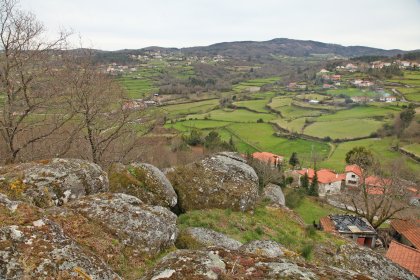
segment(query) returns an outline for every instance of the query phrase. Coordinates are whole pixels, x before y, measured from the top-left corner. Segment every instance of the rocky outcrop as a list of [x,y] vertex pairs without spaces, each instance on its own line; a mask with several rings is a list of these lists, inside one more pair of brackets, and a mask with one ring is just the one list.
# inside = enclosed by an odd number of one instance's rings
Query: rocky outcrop
[[246,253],[251,254],[272,258],[283,256],[285,248],[280,244],[274,241],[268,240],[254,240],[240,247],[239,250]]
[[191,227],[181,231],[176,244],[178,248],[183,249],[196,249],[208,247],[213,246],[219,247],[230,250],[235,250],[239,248],[242,244],[242,243],[223,234],[206,228],[195,227]]
[[4,226],[0,228],[0,279],[96,279],[100,280],[105,279],[120,279],[120,277],[115,273],[101,260],[95,256],[85,251],[65,235],[59,226],[53,222],[47,219],[40,219],[26,225],[16,225]]
[[377,253],[368,248],[367,248],[350,243],[340,247],[337,253],[329,260],[332,265],[345,269],[349,269],[369,275],[376,279],[396,279],[413,280],[417,279],[414,275],[386,258],[384,256]]
[[270,183],[264,187],[263,194],[261,195],[261,199],[269,201],[271,203],[282,206],[285,206],[285,197],[280,186],[273,184]]
[[174,207],[177,203],[177,196],[171,184],[164,174],[159,169],[152,165],[144,163],[132,163],[132,164],[125,166],[121,164],[115,164],[109,169],[110,189],[111,192],[124,193],[135,196],[147,204],[158,205],[165,207]]
[[226,264],[216,252],[210,251],[179,250],[165,256],[151,271],[142,278],[143,280],[174,279],[220,279],[220,276],[226,273]]
[[85,197],[73,202],[69,203],[66,207],[75,211],[90,220],[99,222],[103,230],[114,233],[118,238],[119,242],[134,247],[140,253],[147,255],[155,255],[169,247],[173,246],[178,234],[176,223],[177,216],[171,212],[166,208],[159,206],[151,206],[144,203],[136,197],[124,194],[104,193]]
[[337,269],[327,266],[317,266],[311,265],[283,257],[275,257],[271,258],[243,252],[227,250],[219,248],[201,250],[179,250],[168,255],[156,264],[141,280],[171,279],[175,280],[188,279],[268,279],[351,279],[371,279],[364,275],[348,270]]
[[253,209],[258,197],[258,178],[253,168],[246,164],[244,160],[234,153],[220,153],[206,158],[200,161],[190,164],[186,166],[178,167],[172,172],[168,173],[168,177],[177,193],[179,206],[182,211],[188,211],[196,209],[203,209],[216,208],[225,209],[229,208],[233,210],[244,211]]
[[75,159],[61,159],[55,158],[55,159],[4,166],[0,168],[0,192],[6,194],[9,198],[26,201],[39,207],[45,208],[57,205],[61,205],[75,199],[91,194],[108,191],[108,179],[106,173],[97,165],[87,161]]

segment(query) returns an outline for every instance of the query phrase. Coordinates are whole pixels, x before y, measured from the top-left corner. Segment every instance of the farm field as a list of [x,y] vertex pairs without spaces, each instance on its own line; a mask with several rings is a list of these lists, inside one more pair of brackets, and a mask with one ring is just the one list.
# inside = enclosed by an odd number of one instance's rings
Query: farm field
[[288,120],[291,120],[304,117],[315,117],[320,116],[324,113],[322,111],[308,108],[306,109],[300,107],[292,106],[285,106],[281,108],[276,110],[276,111],[280,113],[282,117]]
[[354,119],[377,118],[382,118],[391,117],[395,114],[400,110],[398,107],[389,107],[367,106],[359,106],[351,109],[339,111],[333,114],[326,114],[321,116],[316,119],[317,122],[328,121],[332,121],[345,120]]
[[[290,139],[283,137],[274,136],[274,130],[270,124],[256,124],[251,127],[246,124],[234,124],[225,128],[239,138],[244,140],[261,151],[266,151],[281,155],[288,157],[294,152],[303,155],[309,156],[314,150],[323,157],[327,156],[330,148],[327,143],[312,141],[301,139]],[[245,150],[240,152],[246,152]]]
[[271,122],[277,124],[278,126],[291,132],[295,132],[300,133],[304,132],[302,130],[305,124],[307,118],[300,118],[289,121],[281,118],[280,118],[273,121]]
[[318,122],[318,121],[307,126],[304,131],[304,134],[320,138],[330,137],[332,139],[351,139],[363,137],[367,137],[378,130],[383,124],[383,122],[378,121],[370,119],[342,119],[338,120],[322,121]]
[[203,119],[207,119],[223,121],[232,122],[243,122],[247,123],[251,122],[256,123],[260,118],[265,122],[269,121],[275,118],[275,116],[271,114],[265,113],[255,113],[244,109],[228,110],[217,109],[205,114],[190,115],[185,118],[190,119],[190,118]]
[[387,138],[373,138],[346,142],[338,144],[337,146],[328,159],[320,163],[321,167],[325,168],[329,168],[340,172],[344,171],[345,165],[345,156],[348,151],[357,146],[363,146],[371,150],[377,157],[381,158],[382,164],[388,164],[395,160],[400,158],[404,158],[409,167],[414,171],[420,172],[420,165],[416,163],[409,158],[404,156],[397,152],[390,149],[393,144],[395,140],[389,137]]
[[278,97],[274,97],[270,103],[268,105],[271,109],[276,110],[277,110],[282,107],[286,106],[290,106],[293,100],[291,97],[287,97],[279,96]]
[[124,77],[118,79],[118,80],[126,91],[129,97],[129,98],[136,99],[144,98],[145,96],[157,91],[158,89],[157,88],[153,86],[152,81],[145,79],[137,79],[133,77],[128,76],[124,76]]
[[176,117],[174,118],[185,116],[190,114],[205,113],[210,111],[217,107],[219,104],[219,100],[217,99],[209,99],[211,100],[206,100],[194,102],[184,103],[164,106],[160,107],[163,110],[167,113],[169,117]]
[[328,90],[326,93],[333,96],[344,95],[348,97],[363,96],[374,97],[378,95],[376,92],[368,90],[363,90],[356,88],[348,88],[344,89],[336,89]]
[[420,85],[417,87],[411,87],[409,88],[405,87],[401,87],[395,88],[400,92],[401,92],[407,100],[412,101],[419,101],[420,103]]
[[420,143],[412,143],[414,144],[410,144],[402,147],[407,151],[410,152],[418,156],[420,156]]
[[281,80],[281,78],[279,77],[271,77],[269,78],[256,79],[245,81],[233,86],[233,91],[238,92],[249,90],[249,88],[258,87],[260,87],[267,84],[271,84]]
[[193,128],[195,128],[203,130],[213,129],[222,127],[226,126],[230,124],[229,122],[216,121],[210,120],[186,120],[184,121],[178,121],[174,123],[167,123],[164,127],[170,128],[174,128],[182,132],[189,131]]
[[250,110],[257,112],[267,113],[268,112],[268,108],[267,110],[266,106],[269,101],[270,100],[265,99],[259,100],[250,100],[234,102],[233,105],[240,107],[244,107],[249,109]]

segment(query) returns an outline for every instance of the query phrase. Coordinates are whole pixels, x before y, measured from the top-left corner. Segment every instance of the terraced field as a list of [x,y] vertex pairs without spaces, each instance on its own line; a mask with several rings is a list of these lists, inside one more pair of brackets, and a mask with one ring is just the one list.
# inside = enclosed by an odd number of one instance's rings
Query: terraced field
[[[389,103],[379,102],[351,108],[337,106],[331,98],[322,94],[312,93],[304,95],[292,92],[282,93],[272,91],[266,92],[250,93],[246,96],[259,99],[238,101],[233,104],[244,109],[217,109],[218,99],[162,107],[170,117],[176,117],[165,126],[174,128],[184,133],[188,133],[193,128],[198,128],[205,134],[212,130],[217,130],[224,140],[228,140],[232,138],[239,152],[268,151],[288,157],[295,151],[309,166],[311,155],[316,154],[325,160],[320,163],[322,167],[341,170],[345,167],[345,154],[355,146],[366,146],[379,156],[386,159],[384,165],[403,156],[390,148],[394,140],[390,138],[381,139],[371,138],[360,140],[351,140],[357,138],[369,137],[386,123],[391,123],[396,115],[402,110],[401,102]],[[347,96],[370,95],[377,94],[373,92],[364,92],[357,89],[350,88],[345,90],[328,91],[331,96],[337,96],[346,92]],[[268,79],[264,81],[253,80],[236,85],[236,92],[241,91],[248,86],[260,86],[267,82],[275,81]],[[310,99],[331,101],[330,105],[318,105],[330,110],[321,110],[304,101]],[[295,132],[302,135],[296,140],[286,134],[279,134],[275,131],[280,127],[290,132]],[[420,172],[420,165],[403,155],[412,169]],[[328,138],[348,141],[337,144],[328,143]],[[418,151],[419,147],[415,144],[407,147]],[[326,141],[315,141],[310,137],[315,137]],[[173,122],[182,117],[183,121]],[[296,106],[292,104],[297,104],[303,106]]]
[[218,109],[205,114],[200,114],[190,115],[185,118],[189,119],[192,118],[203,119],[220,120],[218,121],[236,122],[255,123],[260,119],[266,122],[271,120],[275,118],[275,116],[271,114],[265,113],[255,113],[247,110],[241,109],[232,110],[224,109],[226,110]]
[[246,81],[238,84],[233,87],[233,91],[238,92],[246,91],[250,89],[250,88],[259,87],[264,86],[262,85],[271,84],[279,81],[282,79],[279,77],[269,77],[271,78],[255,79]]
[[397,87],[393,87],[396,89],[401,93],[402,93],[407,100],[411,101],[420,102],[420,72],[410,71],[406,71],[405,73],[404,71],[404,76],[400,78],[387,80],[389,81],[388,82],[401,84],[402,86]]
[[409,152],[415,154],[415,155],[420,157],[420,143],[415,143],[411,144],[408,145],[402,147],[404,148],[404,149]]
[[266,106],[269,101],[268,99],[259,99],[255,100],[250,100],[234,102],[233,105],[240,107],[243,107],[256,112],[268,113],[269,111]]
[[219,99],[209,99],[211,100],[206,100],[202,101],[186,103],[171,105],[170,105],[159,107],[167,113],[170,118],[174,117],[177,118],[189,115],[190,114],[200,114],[208,112],[218,107],[219,103]]
[[367,90],[363,90],[356,88],[347,88],[345,89],[336,89],[328,90],[326,93],[333,96],[344,95],[348,97],[363,96],[374,97],[378,96],[378,93],[373,91]]

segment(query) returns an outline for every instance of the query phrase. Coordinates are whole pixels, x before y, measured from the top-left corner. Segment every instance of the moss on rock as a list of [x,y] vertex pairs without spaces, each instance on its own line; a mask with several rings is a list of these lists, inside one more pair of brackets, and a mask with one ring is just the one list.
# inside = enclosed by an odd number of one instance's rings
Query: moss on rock
[[177,202],[177,196],[171,184],[162,172],[154,166],[143,163],[132,163],[132,164],[125,166],[121,164],[115,164],[111,166],[109,170],[110,190],[111,192],[120,193],[124,193],[135,196],[144,202],[153,205],[159,205],[165,207],[174,207]]

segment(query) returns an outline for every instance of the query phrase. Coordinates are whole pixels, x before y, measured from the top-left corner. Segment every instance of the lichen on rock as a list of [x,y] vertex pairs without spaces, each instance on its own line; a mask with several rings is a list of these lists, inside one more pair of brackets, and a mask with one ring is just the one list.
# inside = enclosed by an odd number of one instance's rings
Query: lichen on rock
[[285,197],[282,190],[280,186],[270,183],[264,187],[264,188],[263,192],[261,196],[263,200],[267,200],[271,203],[281,206],[285,206]]
[[38,161],[4,166],[0,167],[0,192],[13,199],[29,202],[39,207],[46,208],[53,206],[60,205],[83,196],[100,192],[108,191],[108,179],[106,174],[98,165],[84,160],[74,159],[64,159],[55,158],[45,161]]
[[177,240],[176,244],[178,248],[185,249],[194,249],[203,248],[211,246],[224,248],[230,250],[235,250],[242,246],[242,243],[223,234],[206,228],[196,227],[190,227],[182,230]]
[[58,225],[48,219],[35,220],[31,225],[19,225],[4,226],[0,228],[0,279],[89,279],[108,280],[121,279],[119,275],[115,273],[100,259],[79,247],[76,243],[66,236]]
[[171,184],[164,174],[159,169],[152,165],[145,163],[132,163],[132,164],[125,166],[121,164],[115,164],[111,166],[109,170],[110,186],[110,192],[123,193],[135,196],[144,202],[153,205],[159,205],[165,207],[174,207],[177,203],[177,196]]
[[174,171],[168,173],[167,175],[178,195],[178,203],[182,211],[188,211],[196,209],[207,209],[211,208],[230,209],[238,211],[247,211],[253,209],[258,199],[258,178],[253,168],[245,163],[237,154],[224,152],[210,156],[200,161],[184,166],[177,167]]
[[176,223],[177,216],[164,207],[147,205],[137,198],[129,195],[117,193],[104,193],[85,197],[67,204],[67,208],[71,209],[75,211],[88,219],[100,222],[104,229],[114,232],[115,234],[122,243],[135,247],[140,253],[153,256],[174,245],[176,239],[178,234]]

